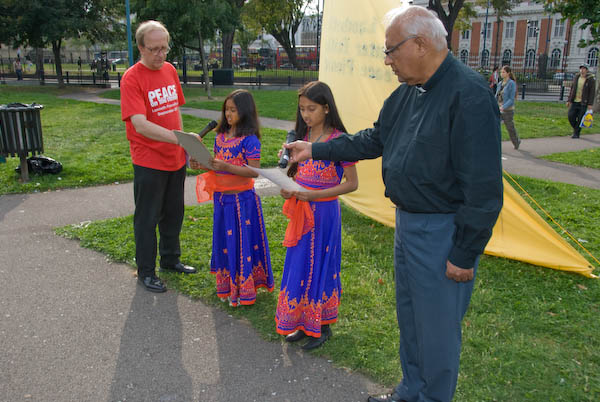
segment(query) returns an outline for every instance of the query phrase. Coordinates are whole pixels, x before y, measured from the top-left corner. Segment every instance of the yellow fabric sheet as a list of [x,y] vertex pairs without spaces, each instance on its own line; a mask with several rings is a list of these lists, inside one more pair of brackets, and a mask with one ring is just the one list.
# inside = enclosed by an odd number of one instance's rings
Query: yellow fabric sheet
[[[402,4],[396,0],[327,0],[325,4],[322,33],[319,78],[331,86],[344,123],[351,133],[370,127],[376,121],[384,100],[399,84],[389,67],[384,65],[384,16],[387,11]],[[485,253],[523,261],[537,265],[575,272],[592,278],[593,267],[571,246],[550,227],[515,191],[508,183],[504,182],[504,206]],[[380,159],[365,161],[358,163],[359,189],[343,197],[345,202],[360,212],[388,226],[394,226],[395,210],[393,204],[384,195],[384,187],[381,177],[381,166]]]

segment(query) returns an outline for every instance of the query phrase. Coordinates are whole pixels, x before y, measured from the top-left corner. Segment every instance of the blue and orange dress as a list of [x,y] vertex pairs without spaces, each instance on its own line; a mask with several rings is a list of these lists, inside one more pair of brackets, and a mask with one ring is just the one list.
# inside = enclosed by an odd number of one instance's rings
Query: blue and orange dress
[[[211,262],[211,273],[216,276],[217,295],[221,298],[230,298],[230,303],[234,306],[255,304],[257,288],[263,287],[270,291],[274,289],[274,283],[268,243],[264,221],[261,201],[254,189],[254,179],[247,177],[243,177],[220,171],[210,171],[198,177],[197,188],[196,188],[199,201],[214,199],[213,244]],[[234,165],[243,166],[250,160],[260,160],[261,144],[255,135],[241,137],[227,138],[222,132],[215,137],[214,150],[214,157]]]
[[[290,219],[284,242],[287,250],[275,319],[276,323],[276,330],[279,334],[286,335],[299,330],[312,337],[321,337],[321,325],[330,324],[337,321],[339,303],[342,290],[340,277],[341,255],[341,216],[340,205],[336,196],[308,202],[289,198],[284,205],[284,212]],[[336,162],[310,159],[299,163],[295,179],[298,184],[310,190],[328,189],[341,183],[345,167],[353,165],[357,162]],[[336,129],[325,141],[335,138],[342,133]]]

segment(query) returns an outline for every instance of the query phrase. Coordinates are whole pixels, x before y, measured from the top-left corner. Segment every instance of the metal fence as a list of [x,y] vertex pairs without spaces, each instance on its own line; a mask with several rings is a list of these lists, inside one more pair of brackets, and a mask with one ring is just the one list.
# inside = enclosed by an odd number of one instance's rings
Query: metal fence
[[559,100],[563,100],[567,96],[575,75],[579,70],[579,66],[584,63],[589,64],[591,73],[596,72],[598,67],[598,58],[595,54],[584,56],[563,58],[549,56],[544,54],[538,55],[531,51],[525,56],[511,56],[508,52],[502,56],[481,57],[481,55],[469,56],[460,53],[456,55],[458,59],[483,75],[488,79],[494,66],[501,67],[505,65],[510,66],[515,77],[520,91],[524,97],[525,92],[539,94],[555,95]]

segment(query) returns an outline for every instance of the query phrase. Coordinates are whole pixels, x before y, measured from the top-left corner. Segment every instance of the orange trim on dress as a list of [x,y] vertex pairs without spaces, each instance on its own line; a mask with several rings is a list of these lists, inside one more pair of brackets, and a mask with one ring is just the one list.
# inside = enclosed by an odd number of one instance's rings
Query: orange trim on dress
[[[302,201],[295,198],[297,197],[291,197],[285,201],[282,210],[284,214],[289,218],[289,222],[286,231],[283,242],[283,246],[290,247],[297,245],[298,241],[314,227],[314,215],[311,207],[309,201]],[[331,201],[337,199],[337,196],[333,196],[312,200],[318,202]]]
[[254,188],[254,179],[252,178],[235,175],[230,175],[218,174],[214,171],[210,171],[196,177],[196,193],[198,202],[204,202],[213,199],[213,192],[240,192],[252,189]]

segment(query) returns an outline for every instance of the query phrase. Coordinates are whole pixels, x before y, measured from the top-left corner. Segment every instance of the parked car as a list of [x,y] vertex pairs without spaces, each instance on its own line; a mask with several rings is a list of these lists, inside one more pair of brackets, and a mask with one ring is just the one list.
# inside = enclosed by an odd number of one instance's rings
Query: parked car
[[240,63],[238,67],[241,69],[250,69],[251,67],[250,63],[246,62],[241,62],[243,63]]
[[279,68],[282,69],[294,69],[294,68],[293,64],[289,63],[285,63],[281,64]]
[[562,81],[572,81],[574,78],[574,73],[566,72],[567,73],[559,72],[558,72],[553,75],[553,80],[559,82],[559,83]]

